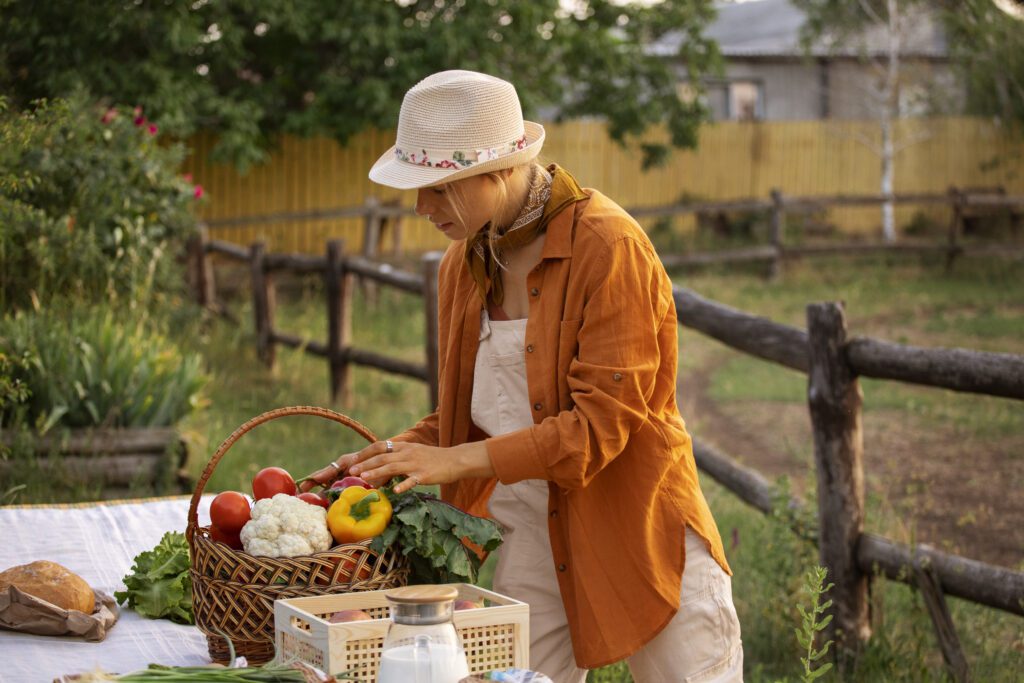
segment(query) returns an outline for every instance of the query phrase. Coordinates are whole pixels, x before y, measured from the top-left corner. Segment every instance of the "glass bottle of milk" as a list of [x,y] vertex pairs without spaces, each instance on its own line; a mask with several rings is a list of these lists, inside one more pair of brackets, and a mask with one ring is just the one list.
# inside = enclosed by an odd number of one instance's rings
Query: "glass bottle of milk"
[[393,589],[387,593],[392,620],[383,644],[377,683],[456,683],[469,675],[468,666],[461,640],[452,622],[453,602],[459,594],[455,586],[439,585],[419,585]]

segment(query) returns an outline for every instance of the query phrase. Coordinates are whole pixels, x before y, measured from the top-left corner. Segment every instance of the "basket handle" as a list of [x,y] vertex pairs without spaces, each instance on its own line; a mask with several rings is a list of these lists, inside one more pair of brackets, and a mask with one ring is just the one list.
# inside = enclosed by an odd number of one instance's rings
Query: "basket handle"
[[187,521],[186,536],[190,542],[198,524],[198,504],[206,484],[223,455],[246,433],[265,422],[281,417],[296,415],[310,415],[332,420],[350,428],[371,443],[379,440],[370,430],[357,421],[342,414],[326,408],[311,406],[294,406],[279,408],[265,412],[249,420],[240,426],[224,440],[211,458],[198,481],[190,503]]

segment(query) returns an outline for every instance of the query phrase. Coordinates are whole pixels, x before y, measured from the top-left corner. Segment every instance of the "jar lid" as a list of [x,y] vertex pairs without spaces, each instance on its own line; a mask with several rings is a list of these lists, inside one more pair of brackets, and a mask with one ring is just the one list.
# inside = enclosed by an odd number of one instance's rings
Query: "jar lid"
[[423,604],[436,603],[455,600],[458,596],[458,589],[452,585],[428,585],[416,585],[397,588],[388,591],[385,596],[390,602],[404,604]]

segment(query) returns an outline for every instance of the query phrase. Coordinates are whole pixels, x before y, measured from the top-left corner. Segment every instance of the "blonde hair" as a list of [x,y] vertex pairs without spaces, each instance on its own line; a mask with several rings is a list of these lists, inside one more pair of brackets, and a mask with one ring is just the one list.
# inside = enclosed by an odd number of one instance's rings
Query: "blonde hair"
[[[484,173],[497,187],[498,197],[494,214],[488,224],[487,242],[492,255],[500,266],[504,265],[498,258],[494,248],[500,230],[514,221],[527,198],[531,181],[535,173],[543,168],[536,160],[507,169]],[[471,199],[459,191],[459,185],[457,181],[449,186],[446,194],[453,213],[460,222],[464,224],[465,210]]]

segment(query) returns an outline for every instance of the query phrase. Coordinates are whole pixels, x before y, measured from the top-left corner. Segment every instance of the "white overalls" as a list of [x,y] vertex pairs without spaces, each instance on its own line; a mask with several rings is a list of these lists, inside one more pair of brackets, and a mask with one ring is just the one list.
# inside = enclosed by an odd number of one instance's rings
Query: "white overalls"
[[[530,604],[530,669],[546,674],[556,683],[584,683],[587,671],[576,666],[565,612],[557,582],[547,526],[548,484],[545,480],[526,480],[507,485],[498,482],[487,506],[492,517],[506,529],[493,581],[493,590]],[[688,528],[685,535],[686,561],[679,612],[663,631],[627,660],[636,683],[721,682],[742,680],[742,655],[739,626],[731,596],[731,579],[713,559],[700,538]],[[472,398],[472,421],[490,436],[497,436],[534,425],[528,398],[525,358],[526,319],[494,321],[483,311]]]

